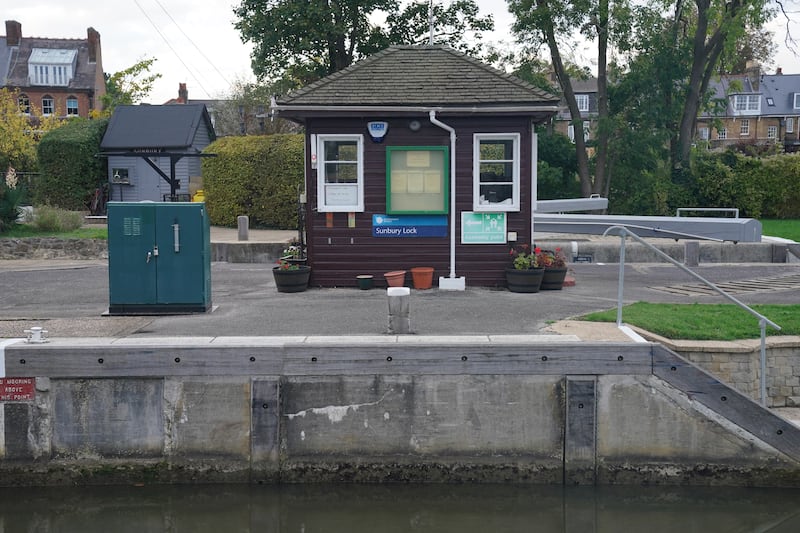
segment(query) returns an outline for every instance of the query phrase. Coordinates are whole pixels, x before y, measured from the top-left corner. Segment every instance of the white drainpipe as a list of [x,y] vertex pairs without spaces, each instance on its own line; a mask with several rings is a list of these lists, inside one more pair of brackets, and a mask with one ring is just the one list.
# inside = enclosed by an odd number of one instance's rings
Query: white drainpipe
[[458,215],[456,208],[456,133],[454,128],[440,121],[436,117],[436,111],[430,109],[429,114],[431,123],[449,132],[450,136],[450,193],[451,199],[450,218],[451,222],[450,227],[450,271],[449,278],[439,277],[439,288],[442,290],[465,290],[465,279],[463,276],[457,279],[455,270],[456,258],[456,218]]

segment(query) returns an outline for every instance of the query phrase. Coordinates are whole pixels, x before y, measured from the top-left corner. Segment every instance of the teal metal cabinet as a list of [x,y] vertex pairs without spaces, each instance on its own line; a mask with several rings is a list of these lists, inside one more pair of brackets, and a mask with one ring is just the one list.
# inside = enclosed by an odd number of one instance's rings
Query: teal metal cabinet
[[110,314],[144,314],[205,312],[211,308],[210,233],[208,218],[204,203],[108,202],[108,229]]

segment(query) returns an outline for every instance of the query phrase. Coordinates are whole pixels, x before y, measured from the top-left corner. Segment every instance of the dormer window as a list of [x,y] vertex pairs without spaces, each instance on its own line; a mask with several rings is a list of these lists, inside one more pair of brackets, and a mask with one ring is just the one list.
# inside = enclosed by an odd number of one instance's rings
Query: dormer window
[[68,86],[74,75],[75,71],[77,55],[77,49],[66,50],[34,48],[31,53],[28,63],[29,71],[29,81],[31,85],[48,86]]
[[733,103],[732,101],[734,115],[753,114],[758,114],[760,111],[760,95],[756,94],[739,94],[733,96]]
[[796,109],[800,109],[800,93],[794,93],[793,96],[793,103],[794,101],[793,108]]

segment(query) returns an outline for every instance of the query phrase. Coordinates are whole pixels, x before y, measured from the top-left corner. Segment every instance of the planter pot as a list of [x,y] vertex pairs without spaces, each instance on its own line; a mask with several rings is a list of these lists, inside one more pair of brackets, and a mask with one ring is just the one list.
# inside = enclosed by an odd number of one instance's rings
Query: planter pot
[[359,289],[364,290],[368,290],[372,288],[374,284],[374,279],[372,275],[359,275],[356,277]]
[[290,293],[297,292],[302,292],[307,289],[311,271],[310,267],[301,265],[297,270],[285,270],[275,266],[272,271],[278,292]]
[[418,290],[426,290],[431,288],[434,270],[434,267],[412,267],[411,271],[414,288]]
[[567,267],[545,268],[540,290],[561,290],[567,273]]
[[400,287],[404,286],[406,270],[401,270],[399,271],[393,271],[385,273],[384,276],[389,287]]
[[523,293],[534,293],[539,292],[545,268],[537,268],[525,270],[519,270],[511,268],[507,268],[505,272],[506,276],[508,291]]

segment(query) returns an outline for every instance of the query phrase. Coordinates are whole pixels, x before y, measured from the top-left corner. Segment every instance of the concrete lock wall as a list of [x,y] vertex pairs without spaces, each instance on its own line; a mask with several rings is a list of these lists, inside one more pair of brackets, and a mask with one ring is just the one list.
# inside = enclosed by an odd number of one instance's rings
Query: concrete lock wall
[[0,484],[33,484],[161,482],[396,482],[659,483],[800,486],[800,430],[659,345],[599,344],[516,345],[346,346],[314,346],[273,342],[268,346],[181,347],[13,345],[6,350],[7,376],[36,375],[34,399],[0,404]]

